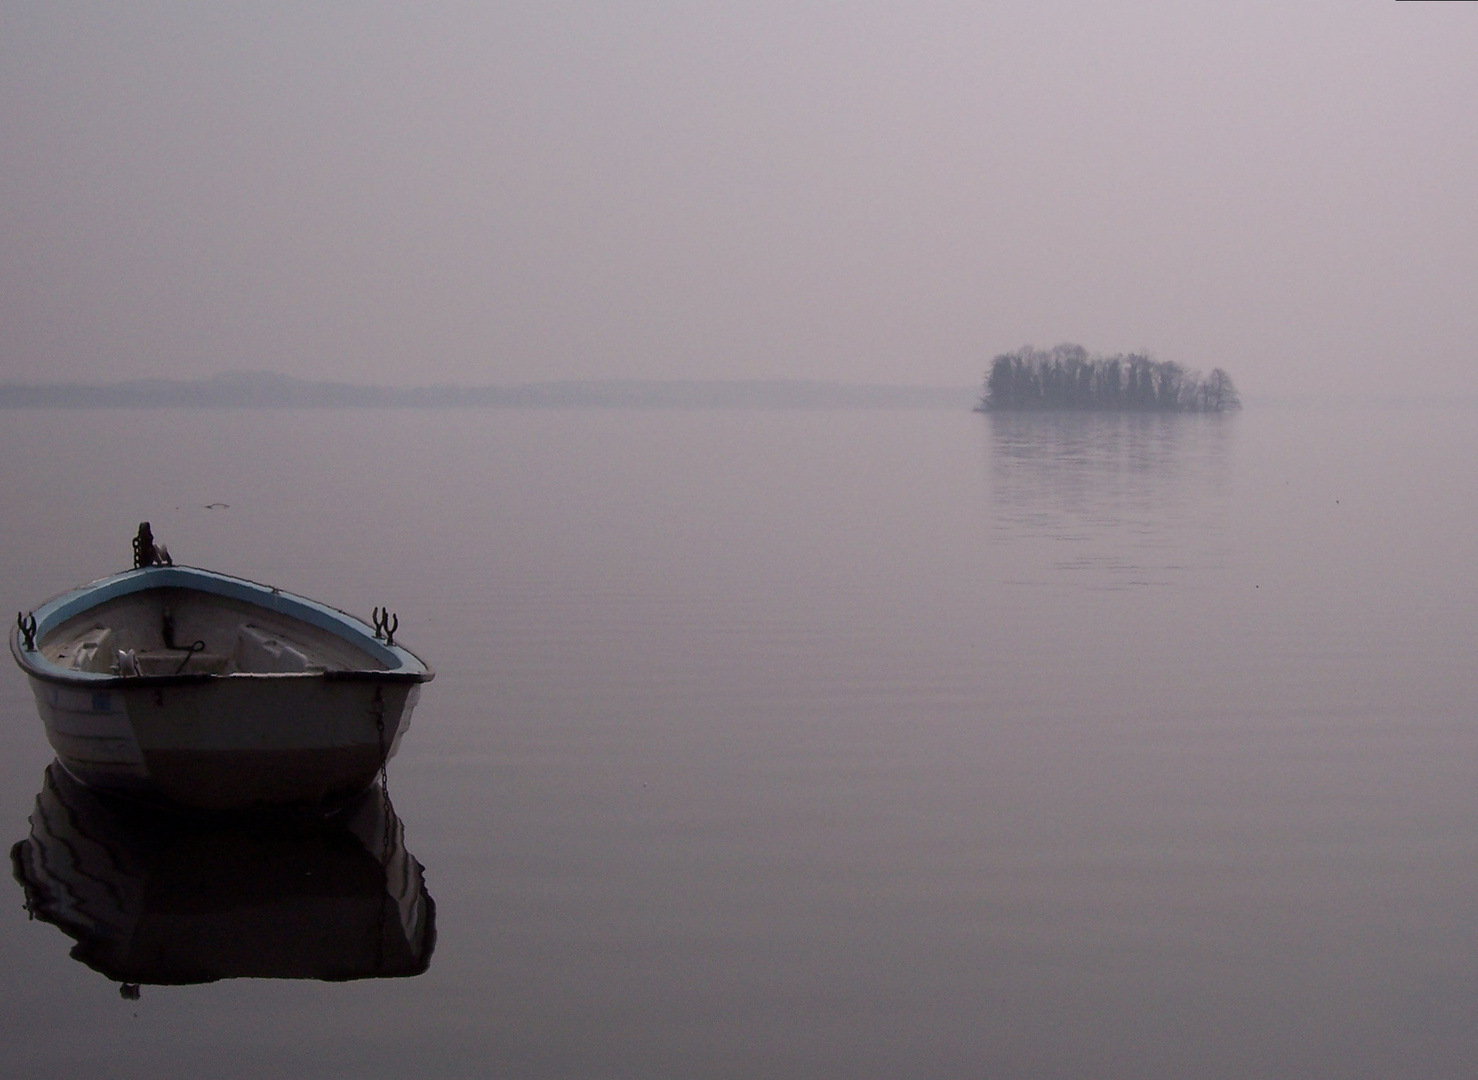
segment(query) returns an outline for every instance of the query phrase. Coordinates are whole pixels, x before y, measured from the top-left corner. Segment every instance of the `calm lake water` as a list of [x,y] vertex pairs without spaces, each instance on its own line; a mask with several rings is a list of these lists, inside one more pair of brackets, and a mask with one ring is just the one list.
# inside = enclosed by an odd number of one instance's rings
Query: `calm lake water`
[[[1478,410],[1260,407],[1233,417],[984,416],[926,411],[6,411],[0,437],[0,606],[9,613],[129,564],[131,533],[146,518],[179,560],[283,586],[366,616],[378,604],[399,612],[402,640],[438,668],[388,776],[395,809],[436,906],[437,945],[424,975],[342,982],[248,978],[185,986],[144,985],[137,1001],[70,954],[72,939],[26,912],[18,883],[0,915],[0,1072],[12,1077],[1091,1077],[1461,1077],[1478,1061],[1478,537]],[[7,844],[25,839],[51,755],[24,680],[9,662],[0,678],[0,818]]]

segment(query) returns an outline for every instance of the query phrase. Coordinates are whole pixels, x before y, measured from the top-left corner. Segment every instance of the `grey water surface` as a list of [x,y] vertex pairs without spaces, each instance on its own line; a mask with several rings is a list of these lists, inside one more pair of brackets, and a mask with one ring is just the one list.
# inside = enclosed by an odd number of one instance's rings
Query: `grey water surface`
[[[0,591],[10,612],[127,565],[132,530],[146,518],[179,560],[272,583],[367,616],[376,604],[399,612],[400,638],[438,668],[388,776],[395,810],[436,905],[437,948],[424,975],[348,982],[260,979],[142,988],[138,1001],[77,959],[57,927],[28,919],[18,883],[0,913],[0,1072],[13,1077],[660,1077],[1460,1077],[1478,1060],[1478,581],[1478,410],[1262,407],[1232,416],[993,415],[946,411],[456,410],[10,410],[0,434]],[[0,819],[8,843],[25,839],[50,754],[23,678],[8,664],[0,678]]]

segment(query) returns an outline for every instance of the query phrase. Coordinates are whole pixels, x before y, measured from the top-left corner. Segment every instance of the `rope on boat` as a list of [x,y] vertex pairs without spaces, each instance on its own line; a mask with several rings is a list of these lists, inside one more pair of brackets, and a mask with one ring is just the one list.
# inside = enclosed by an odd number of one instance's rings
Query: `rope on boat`
[[185,653],[174,673],[177,675],[183,672],[191,659],[197,653],[206,650],[206,643],[202,640],[198,639],[187,646],[171,646],[171,648],[182,649]]
[[174,640],[175,630],[175,623],[172,613],[166,610],[162,618],[162,637],[165,648],[174,651],[184,650],[186,654],[173,674],[179,675],[184,671],[192,657],[198,652],[204,651],[207,647],[205,641],[198,639],[188,645],[177,645]]

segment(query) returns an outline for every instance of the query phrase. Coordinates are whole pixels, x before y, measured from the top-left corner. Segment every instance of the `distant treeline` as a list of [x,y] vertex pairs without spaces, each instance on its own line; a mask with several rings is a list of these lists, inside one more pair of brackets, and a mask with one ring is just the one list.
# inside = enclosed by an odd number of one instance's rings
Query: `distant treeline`
[[1082,346],[1064,344],[1045,351],[1028,347],[996,357],[985,380],[984,393],[977,407],[978,411],[1030,410],[1095,410],[1189,412],[1222,412],[1240,408],[1240,399],[1229,375],[1218,367],[1205,377],[1176,363],[1157,361],[1142,353],[1091,358]]
[[970,386],[944,387],[813,382],[794,380],[704,381],[621,380],[564,381],[509,385],[398,387],[309,381],[274,373],[235,372],[197,380],[150,379],[99,385],[0,383],[0,408],[196,408],[611,408],[682,409],[964,409],[975,399]]

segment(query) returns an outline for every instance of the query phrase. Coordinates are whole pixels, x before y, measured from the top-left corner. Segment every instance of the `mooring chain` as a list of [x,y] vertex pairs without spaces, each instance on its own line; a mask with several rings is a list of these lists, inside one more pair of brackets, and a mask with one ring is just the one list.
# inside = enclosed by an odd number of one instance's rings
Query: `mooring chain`
[[[388,791],[388,755],[384,717],[384,704],[382,690],[376,686],[372,709],[376,724],[380,757],[380,807],[382,822],[380,861],[386,885],[390,887],[390,844],[392,833],[393,812]],[[385,959],[386,929],[389,913],[389,895],[382,893],[380,899],[379,924],[376,939],[376,961],[375,970],[377,974],[384,970]]]
[[137,535],[133,538],[132,543],[135,569],[153,566],[174,566],[166,545],[155,543],[150,523],[141,521]]
[[17,612],[17,624],[24,641],[24,648],[28,651],[34,651],[37,626],[33,612],[23,616],[21,612]]
[[388,793],[388,749],[386,743],[385,708],[383,694],[380,687],[376,687],[371,706],[371,714],[375,721],[380,763],[380,792],[382,816],[384,820],[381,855],[382,864],[387,862],[390,833],[390,817],[392,813]]
[[398,628],[398,615],[390,613],[387,607],[384,611],[379,607],[375,607],[373,612],[374,636],[377,640],[384,639],[387,645],[394,645],[394,634]]

